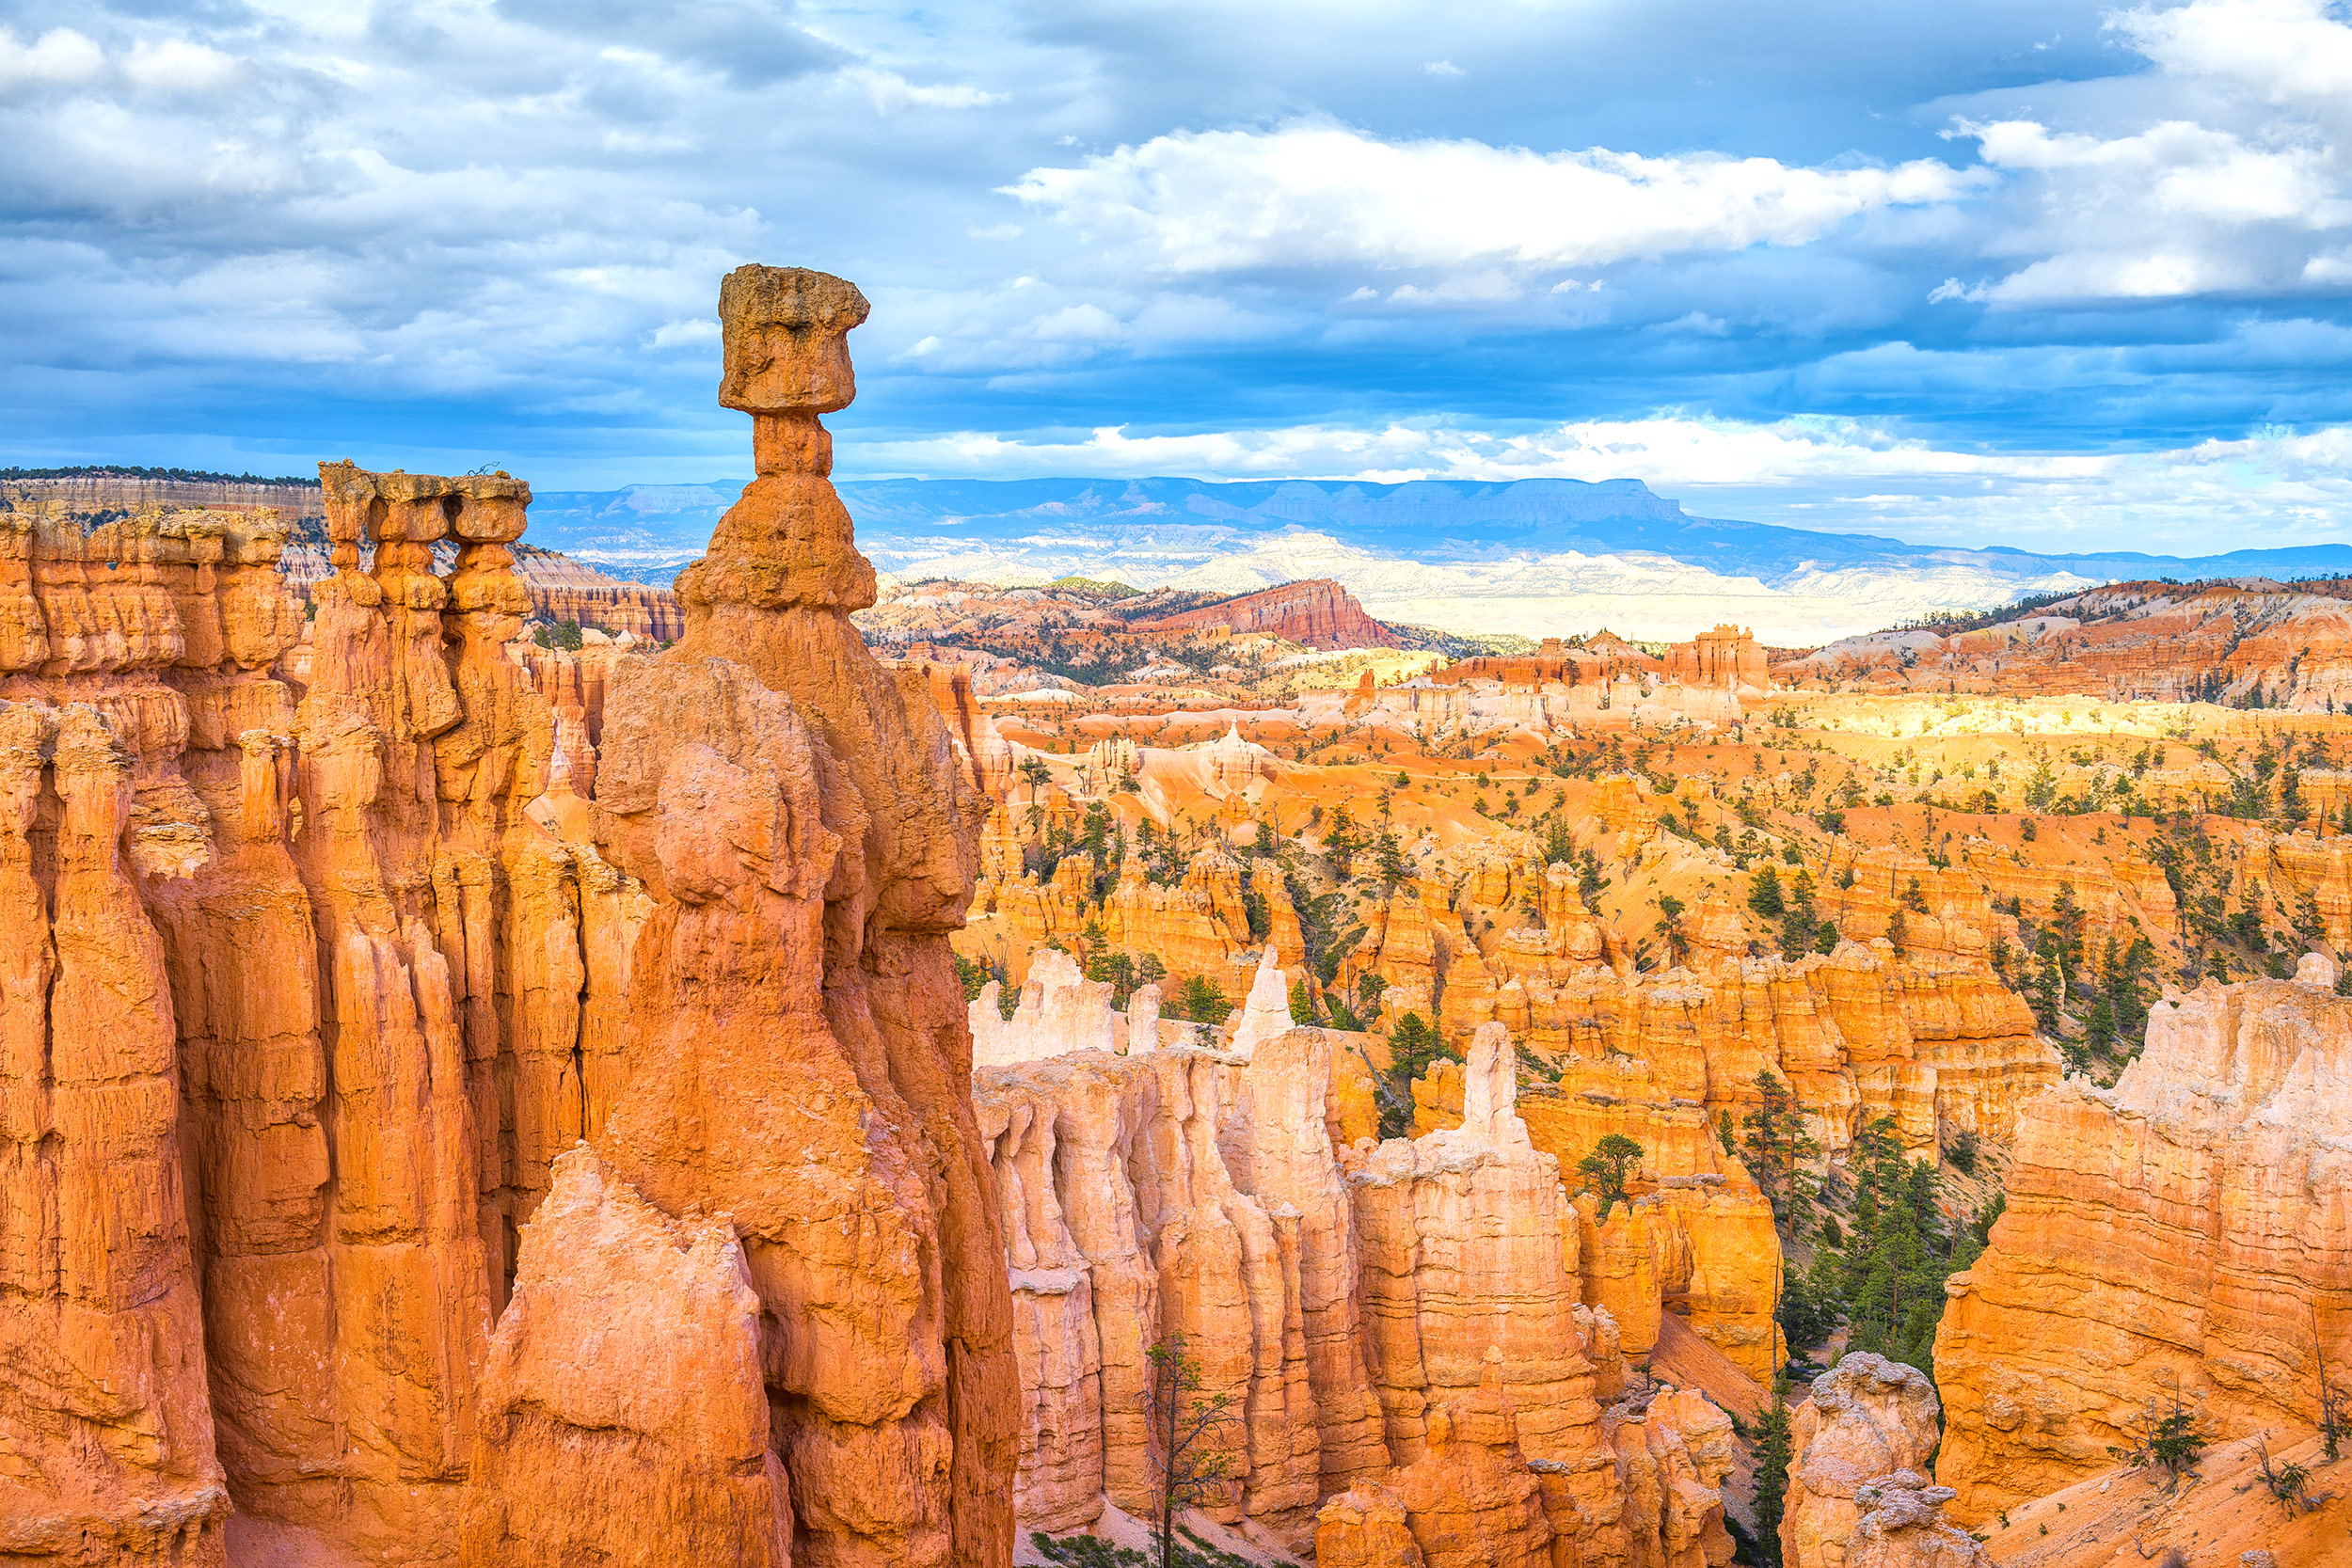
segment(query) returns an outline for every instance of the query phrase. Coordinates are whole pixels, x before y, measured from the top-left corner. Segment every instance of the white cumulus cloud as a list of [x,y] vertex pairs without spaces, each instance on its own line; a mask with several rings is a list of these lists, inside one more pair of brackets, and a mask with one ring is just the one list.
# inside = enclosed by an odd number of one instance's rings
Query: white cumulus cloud
[[1977,142],[1984,166],[2002,174],[2010,197],[1980,243],[1986,257],[2008,267],[1981,290],[1938,292],[1938,299],[1984,299],[1996,308],[2232,294],[2257,296],[2340,290],[2347,280],[2339,262],[2352,226],[2352,32],[2322,0],[2195,0],[2171,9],[2142,8],[2111,16],[2108,26],[2158,68],[2134,90],[2049,88],[2034,96],[2078,123],[2058,130],[2054,114],[1959,119],[1951,134]]
[[0,90],[31,85],[76,85],[94,80],[104,69],[103,54],[97,43],[78,31],[63,27],[49,30],[30,43],[22,42],[12,31],[0,26]]
[[1079,167],[1035,167],[1007,190],[1020,199],[1101,238],[1136,246],[1153,267],[1175,275],[1334,266],[1458,270],[1501,266],[1536,273],[1679,252],[1804,244],[1854,215],[1883,208],[1948,202],[1988,183],[1988,176],[1924,159],[1890,167],[1811,168],[1758,157],[1653,156],[1598,149],[1547,153],[1470,140],[1389,140],[1330,121],[1303,120],[1263,131],[1177,132],[1087,159]]

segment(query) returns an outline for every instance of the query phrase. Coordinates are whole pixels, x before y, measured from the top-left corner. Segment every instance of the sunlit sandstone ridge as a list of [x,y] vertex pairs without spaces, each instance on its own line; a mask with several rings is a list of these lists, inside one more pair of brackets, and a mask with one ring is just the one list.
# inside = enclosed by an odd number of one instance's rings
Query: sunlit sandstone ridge
[[492,1565],[680,1557],[706,1563],[1001,1563],[1009,1560],[1015,1374],[997,1204],[971,1107],[963,1006],[944,938],[967,901],[982,808],[924,672],[875,665],[846,620],[871,590],[831,485],[821,414],[852,395],[843,336],[866,311],[854,288],[823,275],[744,268],[724,290],[729,404],[753,413],[760,473],[681,587],[688,635],[660,658],[516,652],[528,594],[512,563],[530,493],[518,480],[324,470],[334,575],[317,584],[313,640],[278,574],[276,519],[179,512],[83,530],[0,516],[0,1554],[22,1561],[219,1563],[229,1557]]

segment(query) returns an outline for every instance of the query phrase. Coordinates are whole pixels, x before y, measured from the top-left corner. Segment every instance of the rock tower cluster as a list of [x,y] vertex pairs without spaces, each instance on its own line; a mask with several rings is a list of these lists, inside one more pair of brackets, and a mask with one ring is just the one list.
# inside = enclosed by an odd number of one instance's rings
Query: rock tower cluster
[[753,414],[758,475],[678,587],[688,626],[677,647],[599,671],[594,752],[577,735],[550,803],[561,716],[541,691],[579,687],[509,654],[530,599],[513,566],[531,493],[519,480],[323,469],[335,574],[315,586],[312,640],[278,574],[275,521],[189,512],[81,529],[0,515],[0,1556],[25,1561],[222,1563],[230,1529],[388,1562],[1006,1563],[1016,1372],[997,1207],[971,1105],[964,1006],[945,939],[969,898],[982,802],[925,673],[877,666],[848,622],[874,590],[832,485],[824,414],[854,394],[844,336],[867,311],[854,287],[817,273],[745,267],[725,280],[726,404]]
[[1225,1049],[1084,1050],[980,1070],[977,1098],[1004,1209],[1021,1370],[1021,1465],[1014,1496],[1026,1527],[1083,1528],[1109,1503],[1148,1513],[1155,1473],[1143,1416],[1152,1346],[1180,1340],[1200,1367],[1203,1396],[1228,1395],[1248,1418],[1231,1436],[1234,1482],[1208,1505],[1216,1517],[1259,1526],[1322,1563],[1699,1568],[1729,1560],[1719,1486],[1731,1463],[1730,1418],[1696,1393],[1654,1389],[1631,1401],[1613,1322],[1580,1303],[1580,1212],[1565,1199],[1556,1159],[1536,1149],[1516,1109],[1516,1060],[1507,1030],[1487,1024],[1471,1042],[1464,1124],[1415,1139],[1345,1139],[1350,1078],[1336,1032],[1289,1026],[1232,1051],[1253,1021],[1237,1015]]

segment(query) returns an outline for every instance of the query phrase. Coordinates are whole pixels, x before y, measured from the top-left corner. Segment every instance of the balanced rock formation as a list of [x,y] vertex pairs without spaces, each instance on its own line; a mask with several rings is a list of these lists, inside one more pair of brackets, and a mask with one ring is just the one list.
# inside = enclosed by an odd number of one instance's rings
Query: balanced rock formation
[[311,638],[278,568],[285,527],[268,513],[150,513],[95,528],[0,514],[0,1554],[12,1561],[220,1563],[230,1508],[334,1554],[389,1563],[644,1561],[1006,1564],[1016,1381],[998,1207],[970,1104],[968,1032],[946,938],[969,898],[983,799],[928,671],[877,666],[847,623],[872,585],[829,483],[820,412],[849,401],[845,334],[866,307],[838,278],[745,268],[725,288],[729,401],[754,412],[759,475],[685,583],[686,641],[666,655],[526,664],[516,644],[532,599],[515,564],[531,490],[506,474],[446,477],[322,468],[331,572],[313,587]]
[[[1780,1534],[1781,1560],[1788,1568],[1859,1568],[1853,1550],[1865,1513],[1907,1487],[1915,1495],[1938,1442],[1940,1413],[1935,1390],[1919,1370],[1869,1353],[1849,1354],[1813,1386],[1810,1398],[1796,1409],[1792,1422],[1793,1454]],[[1874,1568],[1908,1560],[1882,1556],[1871,1560]],[[1952,1495],[1939,1488],[1936,1505]],[[1927,1503],[1903,1505],[1915,1511]]]
[[730,1214],[761,1307],[761,1365],[789,1488],[796,1552],[830,1563],[998,1563],[1008,1560],[1014,1361],[996,1205],[969,1097],[970,1055],[963,1004],[946,940],[968,898],[983,810],[919,671],[911,684],[873,662],[847,617],[873,600],[873,578],[829,483],[831,441],[817,416],[847,405],[855,391],[844,339],[867,312],[854,287],[822,274],[746,266],[728,276],[720,299],[726,351],[722,402],[753,414],[756,477],[718,526],[709,552],[677,579],[687,635],[660,658],[619,671],[608,701],[596,804],[598,845],[655,899],[633,960],[628,1022],[637,1063],[627,1092],[594,1140],[619,1178],[663,1212]]
[[2212,982],[2154,1006],[2143,1051],[2109,1091],[2075,1076],[2026,1107],[2009,1180],[2007,1211],[1975,1267],[1952,1277],[1934,1357],[1950,1421],[1936,1473],[1958,1492],[1957,1513],[1968,1523],[2108,1466],[2113,1448],[2135,1448],[2177,1398],[2211,1440],[2317,1419],[2323,1366],[2342,1367],[2352,1338],[2339,1307],[2352,1286],[2352,1000],[2335,995],[2333,961],[2312,955],[2292,981]]

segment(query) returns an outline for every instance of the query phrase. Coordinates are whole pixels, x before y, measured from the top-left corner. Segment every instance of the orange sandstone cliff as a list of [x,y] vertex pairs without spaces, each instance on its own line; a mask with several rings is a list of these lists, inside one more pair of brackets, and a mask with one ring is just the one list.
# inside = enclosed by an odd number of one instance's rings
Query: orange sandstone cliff
[[2209,1440],[2317,1419],[2323,1362],[2341,1366],[2347,1346],[2341,1305],[2352,1286],[2351,1120],[2352,1002],[2335,995],[2332,960],[2307,956],[2296,979],[2205,985],[2153,1007],[2142,1053],[2109,1091],[2075,1076],[2028,1105],[2021,1120],[2006,1212],[1974,1268],[1952,1278],[1934,1357],[1949,1421],[1936,1473],[1959,1493],[1957,1512],[1972,1523],[2111,1466],[2111,1449],[2136,1447],[2146,1435],[2147,1410],[2169,1413],[2176,1396]]

